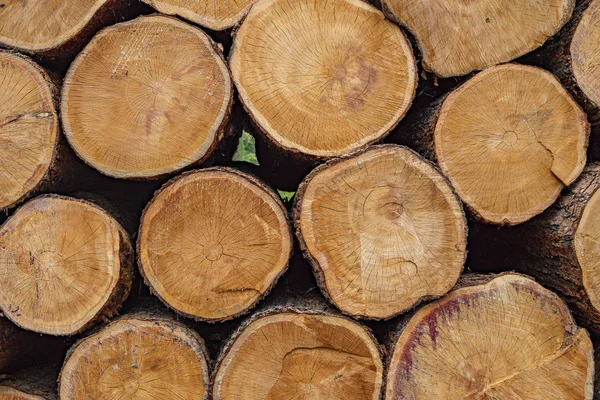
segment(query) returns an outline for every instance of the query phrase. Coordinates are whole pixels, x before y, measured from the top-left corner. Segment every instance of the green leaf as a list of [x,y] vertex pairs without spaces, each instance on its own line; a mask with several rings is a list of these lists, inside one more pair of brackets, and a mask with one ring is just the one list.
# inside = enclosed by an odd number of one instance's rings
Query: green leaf
[[249,163],[258,166],[260,165],[258,159],[256,155],[256,144],[255,139],[252,135],[245,131],[243,131],[238,143],[238,146],[234,155],[231,161],[236,161]]
[[290,192],[284,191],[277,189],[277,191],[282,200],[287,203],[291,202],[295,194],[295,192]]

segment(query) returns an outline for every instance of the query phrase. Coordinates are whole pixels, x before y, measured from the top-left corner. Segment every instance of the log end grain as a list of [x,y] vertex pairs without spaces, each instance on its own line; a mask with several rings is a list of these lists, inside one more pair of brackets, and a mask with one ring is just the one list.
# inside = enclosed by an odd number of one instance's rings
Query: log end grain
[[462,206],[445,178],[430,164],[408,148],[394,145],[374,146],[362,153],[330,162],[318,168],[305,179],[299,191],[295,218],[297,233],[306,256],[312,264],[324,293],[344,312],[353,316],[381,319],[390,318],[412,307],[424,298],[442,296],[454,286],[462,270],[466,255],[466,221]]
[[379,347],[369,332],[356,322],[339,316],[286,312],[281,312],[255,319],[241,329],[238,335],[225,350],[217,367],[213,384],[213,400],[240,398],[251,400],[272,400],[301,398],[339,400],[347,399],[366,400],[379,400],[381,392],[383,369]]
[[465,203],[486,223],[513,225],[526,221],[549,207],[557,198],[564,187],[572,184],[584,168],[590,127],[585,114],[552,74],[539,68],[514,64],[507,64],[490,68],[478,74],[447,97],[443,104],[434,134],[436,156],[441,168]]
[[66,2],[59,0],[26,0],[24,1],[5,1],[0,8],[0,43],[29,52],[38,52],[53,49],[72,39],[91,21],[95,14],[108,0],[85,0],[74,2]]
[[594,103],[596,107],[600,107],[600,66],[600,42],[597,37],[600,37],[600,0],[594,0],[584,12],[582,17],[575,31],[570,49],[572,70],[578,85],[589,99]]
[[393,19],[409,29],[415,36],[422,54],[425,68],[442,77],[465,75],[470,72],[512,60],[539,47],[549,38],[556,34],[570,18],[575,6],[575,0],[520,0],[512,2],[509,6],[502,0],[481,0],[477,1],[455,0],[440,2],[433,0],[420,1],[406,0],[383,0],[384,7]]
[[171,173],[203,160],[211,154],[223,134],[223,127],[229,115],[232,99],[232,86],[225,62],[209,37],[199,29],[170,17],[156,15],[142,17],[104,29],[95,36],[73,63],[65,79],[61,108],[63,125],[66,137],[77,154],[86,162],[103,173],[118,178],[140,179],[153,178]]
[[230,62],[232,75],[242,101],[254,120],[274,143],[288,150],[324,158],[348,153],[382,138],[399,122],[410,106],[414,97],[417,83],[417,71],[410,44],[400,29],[386,19],[380,11],[360,0],[300,1],[270,0],[255,4],[235,36]]
[[54,106],[53,91],[53,84],[47,74],[39,67],[27,58],[8,52],[0,52],[0,121],[0,209],[4,209],[15,205],[35,189],[47,174],[55,156],[58,132],[58,114]]
[[170,399],[208,399],[209,371],[206,352],[202,339],[192,330],[174,321],[140,315],[127,317],[114,322],[104,329],[76,344],[68,355],[61,372],[59,383],[59,393],[62,400],[90,398],[100,399],[121,398]]
[[577,399],[592,400],[594,364],[592,345],[587,331],[576,326],[567,307],[560,298],[525,276],[510,274],[504,274],[488,282],[458,289],[439,301],[430,304],[418,311],[410,320],[397,340],[390,364],[387,381],[386,400],[399,399],[496,398]]
[[70,335],[82,331],[99,319],[113,315],[127,296],[131,287],[132,271],[132,248],[125,232],[115,220],[98,207],[84,201],[56,196],[42,196],[27,203],[17,210],[0,229],[0,307],[5,315],[22,328],[42,333],[56,335]]
[[142,0],[159,11],[164,14],[173,15],[177,15],[207,28],[219,31],[231,28],[238,24],[246,15],[256,0],[204,0],[200,2],[195,0]]
[[181,313],[197,319],[213,321],[230,319],[252,308],[271,288],[285,271],[292,251],[293,242],[286,211],[278,197],[258,180],[248,175],[230,168],[212,168],[185,174],[164,186],[149,204],[143,214],[138,238],[139,265],[148,285],[165,304]]
[[576,229],[574,240],[574,244],[576,257],[581,270],[583,286],[592,304],[596,310],[600,312],[600,211],[600,190],[596,190],[594,194],[586,204]]

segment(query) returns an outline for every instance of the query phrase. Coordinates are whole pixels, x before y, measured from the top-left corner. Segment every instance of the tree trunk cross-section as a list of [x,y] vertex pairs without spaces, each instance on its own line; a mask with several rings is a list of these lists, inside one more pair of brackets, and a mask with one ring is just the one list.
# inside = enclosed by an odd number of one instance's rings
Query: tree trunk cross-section
[[287,217],[287,213],[277,195],[252,176],[227,168],[213,168],[185,174],[164,186],[147,207],[142,217],[138,241],[139,261],[140,270],[149,286],[166,305],[181,313],[197,319],[210,321],[227,320],[252,308],[271,288],[286,270],[292,249],[292,234]]
[[142,0],[162,13],[172,15],[177,15],[210,29],[215,30],[224,30],[232,27],[239,23],[245,16],[256,0],[204,0],[200,1],[196,0]]
[[98,207],[84,201],[56,196],[42,196],[23,205],[0,229],[0,307],[5,315],[22,328],[42,333],[56,335],[70,335],[82,331],[99,319],[114,315],[129,293],[132,277],[132,248],[126,233],[115,220]]
[[398,123],[410,106],[414,97],[417,83],[417,71],[410,44],[400,29],[386,19],[380,11],[360,0],[267,0],[254,5],[235,36],[230,62],[231,72],[242,101],[257,124],[274,143],[286,149],[318,157],[329,157],[348,153],[382,138]]
[[55,48],[75,37],[89,23],[100,8],[110,1],[108,0],[81,0],[73,1],[51,0],[34,0],[12,1],[3,1],[0,10],[0,43],[29,52],[36,52],[48,50]]
[[318,168],[305,179],[298,193],[295,219],[297,232],[303,250],[312,264],[325,295],[345,313],[353,316],[380,319],[390,318],[412,307],[425,298],[443,296],[454,286],[462,270],[466,255],[466,221],[461,204],[445,178],[425,160],[407,148],[394,145],[381,145],[354,156],[333,160]]
[[415,1],[411,0],[383,0],[384,7],[392,19],[407,27],[415,36],[423,56],[424,67],[439,76],[445,77],[465,75],[473,71],[512,60],[539,47],[549,38],[556,34],[571,17],[576,0],[522,0],[512,1],[509,5],[503,0],[452,0],[440,2],[436,0]]
[[555,201],[564,187],[570,185],[580,174],[586,163],[586,152],[590,130],[586,115],[553,75],[539,68],[513,64],[508,64],[490,68],[478,74],[446,98],[442,104],[434,135],[435,151],[438,163],[463,201],[467,204],[479,219],[489,223],[510,225],[519,224],[542,212]]
[[61,400],[102,399],[132,400],[137,399],[165,399],[198,400],[208,399],[209,371],[204,343],[196,332],[176,322],[143,314],[126,317],[110,324],[108,327],[76,344],[68,355],[61,372],[59,393]]
[[597,39],[600,37],[600,0],[594,0],[584,12],[582,17],[575,31],[571,45],[571,58],[573,73],[579,86],[588,98],[593,102],[596,107],[600,107],[600,40]]
[[592,400],[594,365],[592,343],[586,330],[576,326],[567,307],[560,298],[524,275],[504,274],[496,278],[454,291],[444,298],[422,308],[410,320],[397,340],[388,371],[386,400],[403,399],[407,400],[466,399],[503,399]]
[[227,346],[216,369],[213,385],[213,400],[279,400],[283,399],[376,400],[380,399],[383,376],[383,367],[379,347],[370,333],[356,322],[339,316],[290,312],[276,312],[253,320],[242,328]]
[[58,115],[54,105],[54,86],[47,74],[39,67],[27,58],[9,52],[0,52],[0,210],[13,206],[33,191],[46,177],[54,161],[58,134]]
[[225,62],[209,37],[200,30],[171,17],[149,16],[109,27],[97,34],[73,63],[65,79],[62,102],[62,119],[66,137],[77,154],[86,162],[103,173],[114,177],[136,179],[151,178],[171,173],[203,160],[211,154],[223,133],[223,126],[229,114],[232,98],[232,86]]

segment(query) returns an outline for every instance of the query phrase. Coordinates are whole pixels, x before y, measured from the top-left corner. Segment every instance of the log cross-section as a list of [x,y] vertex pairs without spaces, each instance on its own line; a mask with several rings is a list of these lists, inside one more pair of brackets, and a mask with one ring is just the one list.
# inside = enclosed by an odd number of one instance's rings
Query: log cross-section
[[208,400],[209,374],[206,350],[202,338],[194,331],[174,321],[146,313],[140,313],[124,317],[78,343],[70,350],[61,372],[59,390],[60,400],[103,399],[157,399]]
[[577,83],[584,93],[593,103],[596,107],[600,107],[600,40],[597,39],[600,37],[600,0],[594,0],[584,12],[573,36],[570,49],[572,70]]
[[410,44],[401,30],[385,18],[381,12],[361,0],[265,0],[254,5],[235,36],[230,61],[232,75],[242,101],[256,123],[275,144],[288,150],[323,158],[346,154],[378,140],[390,132],[404,115],[412,103],[417,83],[417,71]]
[[230,168],[217,167],[184,174],[164,186],[145,209],[142,219],[138,238],[139,268],[149,286],[166,305],[181,313],[200,320],[218,321],[232,318],[251,309],[272,287],[286,270],[292,247],[292,236],[287,217],[287,212],[277,195],[254,177]]
[[155,8],[162,13],[172,15],[176,15],[196,23],[210,29],[219,31],[233,27],[239,23],[245,16],[256,0],[204,0],[200,1],[196,0],[142,0],[146,3]]
[[314,269],[323,292],[345,313],[357,317],[388,319],[405,311],[424,299],[442,296],[454,286],[462,270],[466,255],[466,221],[462,206],[445,178],[431,164],[409,149],[394,145],[381,145],[349,157],[331,160],[311,173],[302,184],[298,193],[295,220],[297,232],[301,246]]
[[19,208],[0,229],[0,307],[5,315],[19,326],[36,332],[57,335],[71,335],[82,331],[95,322],[114,315],[130,292],[133,271],[132,266],[132,247],[125,231],[115,220],[100,208],[82,200],[50,195],[36,198]]
[[513,274],[505,274],[498,277],[472,279],[468,286],[454,291],[442,299],[424,307],[415,314],[403,329],[394,347],[387,378],[386,400],[505,399],[592,400],[594,365],[592,343],[586,330],[577,327],[567,307],[559,297],[527,277]]
[[383,367],[379,347],[370,333],[362,326],[347,318],[326,314],[313,314],[293,312],[267,312],[242,326],[231,342],[227,344],[217,367],[213,384],[213,400],[245,399],[250,400],[314,399],[341,400],[380,400],[383,375]]
[[170,17],[156,15],[142,17],[106,28],[96,35],[72,64],[66,77],[62,92],[61,114],[65,135],[74,150],[84,161],[104,174],[118,178],[147,179],[165,175],[202,161],[210,155],[223,135],[232,100],[232,86],[227,68],[222,56],[210,38],[199,29]]
[[575,6],[575,0],[515,0],[508,4],[501,0],[447,0],[443,1],[431,0],[383,0],[384,8],[392,18],[407,28],[414,34],[422,53],[425,68],[442,77],[462,75],[494,65],[510,61],[539,47],[548,39],[557,33],[570,18]]
[[47,73],[29,59],[14,53],[0,52],[0,210],[16,205],[43,184],[56,158],[58,142],[58,114],[54,104],[55,86]]
[[448,177],[458,194],[480,220],[495,224],[515,225],[530,219],[550,206],[557,198],[563,188],[573,183],[585,166],[590,125],[586,115],[553,75],[539,68],[515,64],[507,64],[490,68],[476,75],[452,93],[443,101],[434,133],[435,154],[443,173]]

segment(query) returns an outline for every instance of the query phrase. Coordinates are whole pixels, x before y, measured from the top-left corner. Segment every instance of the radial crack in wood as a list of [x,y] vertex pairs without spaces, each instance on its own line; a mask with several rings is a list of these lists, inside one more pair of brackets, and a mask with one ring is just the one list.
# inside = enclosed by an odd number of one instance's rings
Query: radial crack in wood
[[179,16],[210,29],[219,31],[230,28],[238,24],[246,15],[256,0],[205,0],[201,1],[195,0],[142,0],[155,8],[160,12],[166,14]]
[[0,8],[0,43],[29,52],[38,52],[53,49],[72,39],[89,23],[100,8],[110,1],[108,0],[80,0],[74,1],[48,0],[28,0],[14,1],[10,0],[3,2]]
[[225,62],[210,38],[200,30],[174,18],[156,15],[137,19],[109,27],[97,34],[73,63],[65,79],[62,102],[62,121],[67,139],[78,155],[86,162],[103,173],[118,178],[142,179],[165,175],[202,161],[211,154],[223,134],[224,125],[229,115],[232,98],[232,86]]
[[42,196],[23,205],[0,229],[0,307],[5,315],[19,326],[37,332],[55,335],[71,335],[84,330],[99,319],[111,316],[117,311],[129,293],[132,277],[132,249],[127,235],[117,222],[100,208],[85,201],[56,196]]
[[385,19],[380,11],[359,0],[267,0],[254,5],[235,36],[230,63],[233,78],[243,102],[255,121],[274,143],[286,149],[319,157],[328,157],[345,154],[382,138],[398,123],[411,105],[417,85],[417,70],[409,42],[399,28]]
[[573,37],[570,50],[573,73],[579,86],[587,97],[598,107],[600,107],[600,39],[600,0],[594,0],[584,12]]
[[305,179],[299,190],[295,219],[297,234],[304,252],[314,268],[320,285],[326,295],[344,312],[353,316],[380,319],[390,318],[412,307],[425,298],[436,297],[446,294],[455,284],[463,267],[466,255],[466,221],[462,206],[446,180],[432,165],[407,148],[394,145],[374,146],[361,154],[332,161],[318,168]]
[[197,333],[177,322],[153,317],[149,315],[133,315],[119,320],[97,333],[88,337],[75,345],[68,355],[61,372],[59,392],[61,400],[98,399],[169,399],[192,400],[208,399],[209,371],[206,352],[203,341]]
[[491,68],[478,74],[450,95],[443,103],[434,133],[435,151],[439,165],[462,199],[483,222],[511,225],[519,224],[542,212],[555,201],[564,187],[570,185],[580,174],[586,164],[586,152],[590,130],[586,115],[553,75],[539,68],[513,64],[508,64]]
[[500,399],[517,398],[558,400],[565,399],[592,399],[594,366],[592,343],[586,330],[576,326],[567,307],[560,298],[524,275],[504,274],[488,282],[456,290],[444,298],[422,308],[410,320],[397,340],[389,368],[386,400],[399,399],[415,400],[422,399]]
[[39,67],[27,58],[9,52],[0,52],[0,210],[15,205],[38,187],[47,175],[55,158],[58,136],[58,115],[54,105],[53,94],[54,86],[47,74]]
[[384,8],[392,18],[410,30],[415,36],[422,54],[424,67],[442,77],[465,75],[475,70],[480,70],[490,66],[510,61],[539,47],[549,38],[556,34],[570,18],[575,6],[575,0],[522,0],[514,1],[508,6],[504,1],[494,0],[452,0],[441,2],[434,0],[415,1],[411,0],[383,0]]
[[252,400],[307,399],[347,400],[378,400],[381,393],[383,369],[379,347],[367,330],[357,323],[345,318],[331,315],[282,312],[256,318],[243,327],[238,334],[226,348],[217,368],[213,385],[213,400],[247,399]]
[[266,294],[286,270],[292,248],[292,235],[286,211],[277,195],[253,177],[230,168],[212,168],[185,174],[164,186],[147,207],[142,217],[138,242],[140,270],[149,286],[166,305],[181,313],[202,320],[226,320],[249,310]]

